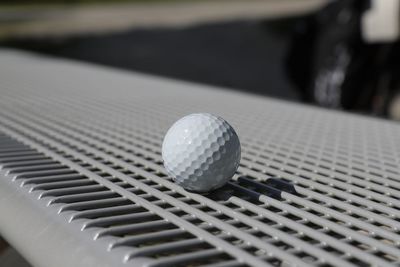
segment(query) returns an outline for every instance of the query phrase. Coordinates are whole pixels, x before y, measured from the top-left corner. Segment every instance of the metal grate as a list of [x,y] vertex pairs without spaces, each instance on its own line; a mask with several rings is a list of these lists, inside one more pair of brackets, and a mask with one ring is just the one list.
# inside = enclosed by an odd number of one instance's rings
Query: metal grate
[[[91,247],[83,255],[93,254],[90,263],[72,259],[63,264],[79,263],[83,266],[115,266],[317,266],[400,266],[400,127],[392,122],[324,110],[235,92],[108,69],[3,50],[0,54],[0,167],[0,186],[31,198],[37,212],[46,214],[46,222],[36,227],[46,229],[55,224],[69,233],[69,238]],[[223,116],[237,129],[243,148],[241,165],[231,184],[210,195],[200,195],[187,192],[170,181],[162,165],[160,150],[163,134],[176,119],[191,112],[210,112]],[[71,253],[53,246],[54,255],[42,260],[30,252],[32,245],[18,240],[30,238],[4,233],[11,220],[0,220],[0,231],[20,248],[32,262],[48,267],[54,257]],[[0,212],[11,213],[13,196],[2,201]],[[53,242],[42,233],[42,248],[48,248]]]

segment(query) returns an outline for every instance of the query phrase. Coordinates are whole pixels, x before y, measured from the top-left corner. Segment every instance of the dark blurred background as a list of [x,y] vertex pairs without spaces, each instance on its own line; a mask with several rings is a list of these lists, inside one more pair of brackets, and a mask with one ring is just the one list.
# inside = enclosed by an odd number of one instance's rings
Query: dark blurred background
[[400,0],[340,0],[336,1],[318,0],[222,0],[211,1],[197,0],[121,0],[117,1],[97,0],[0,0],[0,47],[6,47],[27,50],[54,56],[74,59],[163,76],[226,87],[247,92],[314,104],[330,108],[341,109],[393,119],[400,119],[399,48]]

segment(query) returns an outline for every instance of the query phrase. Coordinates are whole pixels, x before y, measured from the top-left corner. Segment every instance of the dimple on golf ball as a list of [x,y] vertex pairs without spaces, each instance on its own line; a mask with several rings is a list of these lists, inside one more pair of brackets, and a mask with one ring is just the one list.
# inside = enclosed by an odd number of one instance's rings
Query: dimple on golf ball
[[179,185],[188,190],[201,193],[205,193],[218,188],[226,184],[232,177],[239,166],[241,154],[241,148],[239,139],[235,131],[229,123],[220,117],[205,113],[196,113],[184,117],[174,123],[165,136],[162,147],[162,156],[165,168],[170,177]]

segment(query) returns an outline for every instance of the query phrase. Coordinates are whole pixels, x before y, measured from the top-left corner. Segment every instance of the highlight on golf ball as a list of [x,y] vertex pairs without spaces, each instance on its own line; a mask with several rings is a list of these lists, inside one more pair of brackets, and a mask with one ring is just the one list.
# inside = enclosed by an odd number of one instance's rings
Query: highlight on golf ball
[[220,117],[205,113],[198,113],[188,115],[175,122],[165,135],[162,147],[162,156],[165,168],[170,177],[179,185],[187,190],[201,193],[205,193],[223,186],[230,180],[235,173],[239,165],[241,156],[241,148],[239,139],[235,131],[229,123]]

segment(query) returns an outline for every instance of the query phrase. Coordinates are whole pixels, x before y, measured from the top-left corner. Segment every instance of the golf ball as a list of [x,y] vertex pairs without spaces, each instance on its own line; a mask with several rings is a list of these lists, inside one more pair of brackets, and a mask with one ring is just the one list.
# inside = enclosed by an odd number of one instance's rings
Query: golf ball
[[166,134],[162,146],[162,156],[165,168],[170,177],[179,185],[188,190],[201,193],[205,193],[218,188],[222,186],[231,179],[239,166],[241,154],[241,148],[239,139],[234,129],[223,118],[206,113],[198,113],[185,116],[173,124]]

